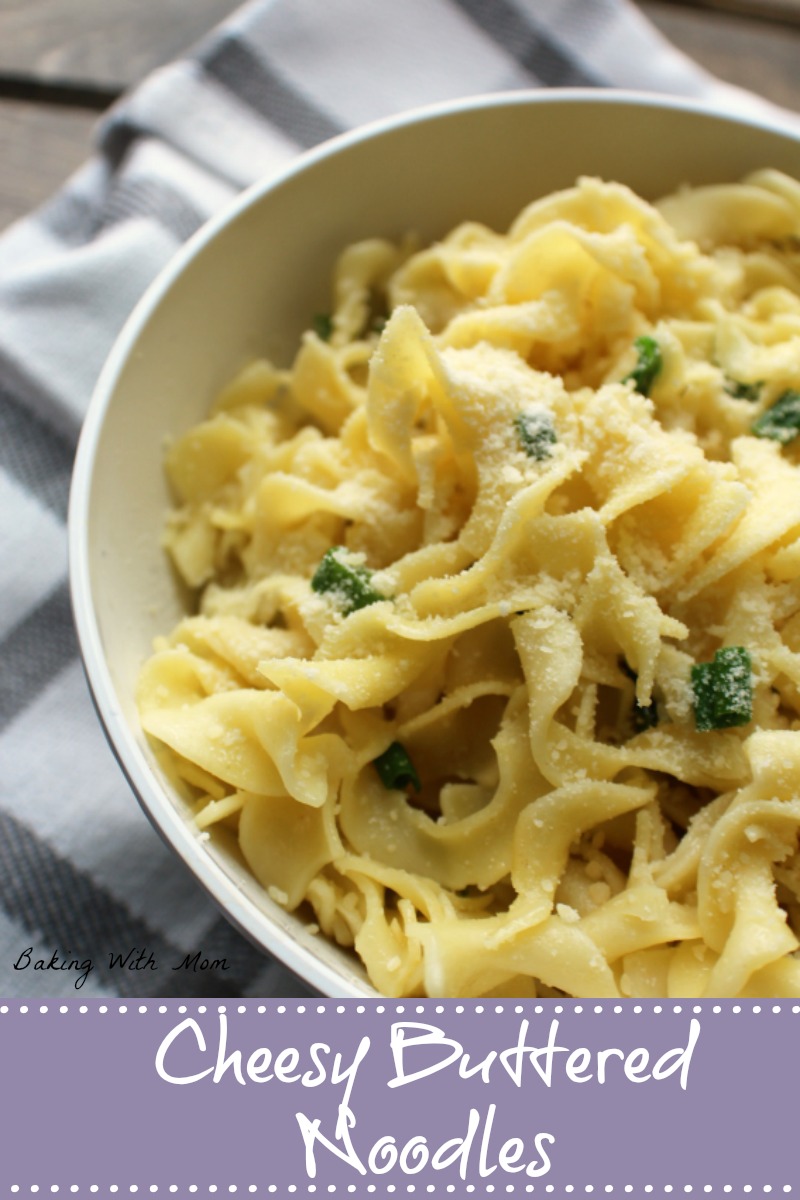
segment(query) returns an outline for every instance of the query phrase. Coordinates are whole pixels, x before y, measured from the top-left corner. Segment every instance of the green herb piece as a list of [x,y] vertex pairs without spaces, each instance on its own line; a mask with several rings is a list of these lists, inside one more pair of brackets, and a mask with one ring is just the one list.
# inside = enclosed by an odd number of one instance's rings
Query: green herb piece
[[372,318],[369,327],[370,331],[378,334],[382,333],[388,321],[388,317],[386,316],[377,315]]
[[558,441],[550,414],[545,411],[528,411],[517,415],[514,422],[519,442],[525,454],[539,461],[543,461],[551,456],[551,447]]
[[[633,727],[635,733],[640,733],[657,726],[659,722],[659,716],[657,704],[654,698],[648,705],[641,705],[634,695],[634,700],[631,712],[631,719]],[[637,676],[624,659],[620,664],[622,671],[633,681],[635,689],[637,681]]]
[[733,398],[746,400],[752,402],[756,402],[759,400],[763,382],[750,383],[750,384],[730,379],[726,379],[724,386],[725,392]]
[[400,742],[393,742],[373,763],[384,786],[388,789],[404,788],[411,785],[418,793],[421,789],[421,784],[416,770],[406,750]]
[[622,382],[633,382],[635,389],[643,395],[647,396],[654,381],[662,369],[663,365],[662,353],[658,342],[646,334],[635,339],[634,346],[638,354],[637,366],[625,378]]
[[331,314],[325,313],[318,313],[314,315],[312,322],[312,327],[317,336],[323,341],[329,341],[333,331],[333,320]]
[[691,673],[696,727],[699,731],[717,730],[749,723],[752,719],[752,671],[750,655],[744,647],[726,647],[716,651],[712,662],[693,664]]
[[311,580],[311,588],[318,593],[329,593],[337,600],[345,615],[385,599],[371,584],[372,573],[368,568],[348,562],[346,558],[348,552],[342,547],[332,547],[324,555]]
[[751,432],[757,436],[774,440],[784,445],[794,440],[800,433],[800,392],[786,389],[771,407],[765,410],[754,422],[751,427]]

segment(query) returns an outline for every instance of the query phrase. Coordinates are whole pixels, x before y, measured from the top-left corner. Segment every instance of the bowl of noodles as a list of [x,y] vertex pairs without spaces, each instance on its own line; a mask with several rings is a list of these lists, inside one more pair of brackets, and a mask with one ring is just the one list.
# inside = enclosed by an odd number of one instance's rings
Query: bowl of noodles
[[245,195],[190,242],[149,291],[124,329],[97,386],[79,448],[70,511],[72,591],[81,648],[100,717],[143,809],[234,924],[314,988],[330,996],[800,996],[800,141],[793,131],[640,94],[565,92],[488,96],[400,116],[325,144]]

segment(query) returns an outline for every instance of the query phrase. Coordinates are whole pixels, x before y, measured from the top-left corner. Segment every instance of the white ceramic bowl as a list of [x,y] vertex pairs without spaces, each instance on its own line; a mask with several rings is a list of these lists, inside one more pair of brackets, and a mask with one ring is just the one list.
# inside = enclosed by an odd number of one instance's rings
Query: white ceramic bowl
[[503,230],[526,202],[588,174],[626,183],[649,199],[682,185],[735,180],[750,170],[767,166],[800,173],[800,137],[787,130],[725,117],[688,103],[626,93],[563,91],[481,97],[403,115],[341,137],[299,158],[290,168],[250,190],[193,238],[149,289],[123,330],[98,383],[84,427],[75,467],[69,517],[72,596],[81,649],[99,715],[131,786],[155,826],[235,924],[258,945],[277,956],[312,987],[329,996],[375,996],[355,958],[311,933],[300,918],[284,912],[267,897],[239,862],[201,842],[180,799],[169,788],[139,727],[134,700],[135,679],[156,635],[168,631],[181,614],[181,600],[159,541],[168,499],[162,468],[164,441],[204,417],[215,394],[246,361],[263,354],[287,366],[311,314],[328,306],[330,270],[340,249],[353,240],[372,235],[397,236],[411,229],[431,240],[468,217]]

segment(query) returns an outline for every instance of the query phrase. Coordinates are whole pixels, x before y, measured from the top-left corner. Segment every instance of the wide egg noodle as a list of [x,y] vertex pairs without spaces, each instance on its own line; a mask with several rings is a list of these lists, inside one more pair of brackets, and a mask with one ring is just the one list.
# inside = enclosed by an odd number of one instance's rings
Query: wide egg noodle
[[[800,183],[767,168],[740,182],[684,189],[652,206],[621,185],[590,179],[528,205],[505,235],[469,221],[427,248],[375,238],[345,248],[334,273],[333,310],[305,334],[290,370],[252,362],[223,390],[210,417],[170,445],[166,467],[176,502],[163,538],[178,573],[197,597],[197,611],[159,641],[141,673],[138,696],[142,723],[203,837],[234,838],[252,873],[275,903],[307,914],[322,935],[354,950],[376,990],[391,996],[800,996],[800,517],[797,448],[792,437],[755,436],[771,408],[800,389]],[[733,646],[748,654],[747,710],[708,730],[699,726],[693,671]],[[659,365],[647,383],[637,374],[643,345],[656,346]],[[344,582],[331,586],[320,566],[335,549]]]

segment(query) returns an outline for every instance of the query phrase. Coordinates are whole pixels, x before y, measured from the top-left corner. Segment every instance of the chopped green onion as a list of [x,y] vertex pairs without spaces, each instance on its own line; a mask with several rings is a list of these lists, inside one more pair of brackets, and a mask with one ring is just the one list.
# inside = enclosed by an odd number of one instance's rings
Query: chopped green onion
[[[634,700],[631,715],[632,724],[635,733],[640,733],[657,726],[659,722],[659,715],[656,700],[652,699],[648,705],[641,705],[634,695]],[[637,681],[637,675],[629,666],[627,662],[623,659],[620,664],[622,671],[633,681],[635,689]]]
[[724,647],[716,651],[712,662],[693,664],[691,672],[696,728],[700,731],[716,730],[746,724],[752,720],[752,672],[750,655],[745,647]]
[[557,437],[550,414],[545,411],[528,411],[520,414],[515,418],[515,426],[519,442],[525,454],[539,461],[543,461],[551,456],[551,446],[557,442]]
[[663,358],[659,344],[655,339],[646,335],[635,338],[634,345],[638,354],[637,366],[624,378],[623,382],[633,382],[635,389],[643,395],[647,396],[653,383],[663,366]]
[[312,324],[313,330],[322,341],[329,341],[333,331],[333,320],[331,315],[327,313],[318,313],[313,316]]
[[759,400],[763,382],[747,383],[731,379],[726,379],[724,386],[725,392],[733,398],[746,400],[752,402],[756,402]]
[[410,785],[419,793],[421,787],[420,780],[413,764],[407,752],[401,743],[393,742],[373,763],[384,786],[388,789],[404,788]]
[[785,390],[773,405],[762,413],[751,426],[751,432],[757,436],[774,440],[783,445],[793,441],[800,433],[800,392],[793,390]]
[[346,559],[347,551],[342,547],[332,547],[324,555],[311,580],[311,588],[318,593],[330,593],[337,600],[345,615],[387,598],[372,587],[371,582],[372,572],[366,567],[349,563]]

